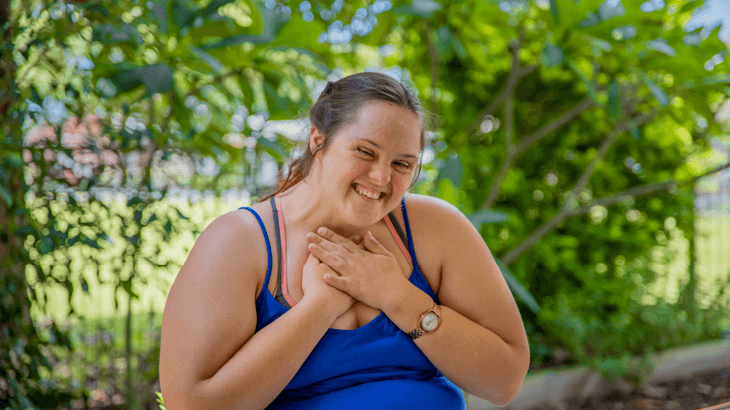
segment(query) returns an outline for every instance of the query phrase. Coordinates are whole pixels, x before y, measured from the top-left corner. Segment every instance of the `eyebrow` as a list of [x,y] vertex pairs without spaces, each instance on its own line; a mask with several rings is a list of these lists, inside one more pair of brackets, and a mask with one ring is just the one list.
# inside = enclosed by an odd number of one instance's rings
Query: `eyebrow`
[[[371,140],[364,138],[357,137],[356,139],[367,142],[379,149],[383,148],[378,144]],[[415,155],[409,154],[401,154],[398,156],[402,157],[409,158],[417,160],[419,158]]]

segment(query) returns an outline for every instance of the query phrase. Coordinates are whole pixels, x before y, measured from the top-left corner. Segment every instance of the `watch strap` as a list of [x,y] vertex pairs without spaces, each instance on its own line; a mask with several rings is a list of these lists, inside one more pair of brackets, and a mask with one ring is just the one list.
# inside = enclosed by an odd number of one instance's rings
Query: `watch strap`
[[412,340],[414,340],[421,336],[425,334],[420,328],[421,327],[417,327],[416,329],[410,332],[406,333],[407,335]]
[[[440,307],[436,302],[432,307],[432,308],[421,314],[416,329],[410,332],[407,332],[406,335],[412,340],[414,340],[421,336],[425,334],[431,333],[424,330],[422,326],[422,322],[425,316],[430,313],[434,313],[438,318],[439,322],[441,320],[441,316]],[[435,331],[436,329],[432,330]]]

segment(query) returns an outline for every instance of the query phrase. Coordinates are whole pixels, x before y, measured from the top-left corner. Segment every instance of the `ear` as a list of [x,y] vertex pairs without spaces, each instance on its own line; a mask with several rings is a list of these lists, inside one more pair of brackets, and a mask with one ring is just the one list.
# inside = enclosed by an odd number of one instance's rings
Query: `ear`
[[[310,153],[316,151],[317,147],[322,145],[325,140],[325,136],[318,130],[316,126],[312,125],[310,129],[309,147]],[[315,156],[322,151],[320,149]]]

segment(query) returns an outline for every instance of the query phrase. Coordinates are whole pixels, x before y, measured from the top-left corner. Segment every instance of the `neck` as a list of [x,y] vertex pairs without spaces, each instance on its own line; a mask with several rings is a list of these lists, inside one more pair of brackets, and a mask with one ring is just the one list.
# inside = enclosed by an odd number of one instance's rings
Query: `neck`
[[287,222],[287,229],[294,229],[301,232],[314,232],[321,227],[326,227],[341,236],[348,237],[355,235],[363,236],[372,227],[364,226],[355,226],[341,219],[339,210],[332,208],[331,204],[320,191],[316,182],[309,179],[305,181],[301,181],[280,195],[281,203]]

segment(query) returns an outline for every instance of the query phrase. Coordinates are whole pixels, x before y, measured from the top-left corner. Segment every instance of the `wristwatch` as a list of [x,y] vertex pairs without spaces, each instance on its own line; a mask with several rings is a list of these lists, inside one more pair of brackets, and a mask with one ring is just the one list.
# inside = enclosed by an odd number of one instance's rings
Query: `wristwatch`
[[434,306],[426,312],[422,313],[416,329],[406,334],[413,340],[425,334],[431,334],[438,328],[441,322],[441,318],[440,316],[441,310],[439,304],[434,304]]

